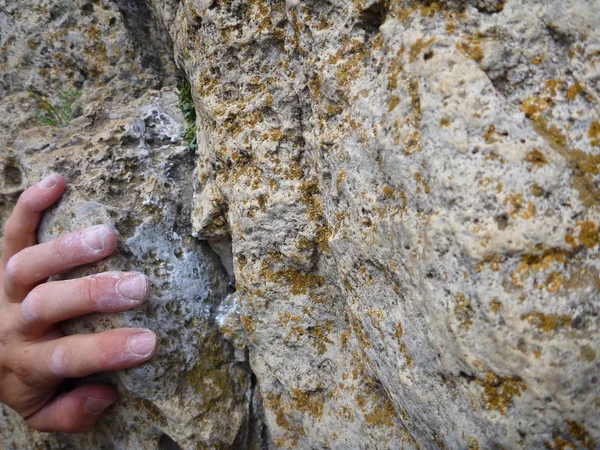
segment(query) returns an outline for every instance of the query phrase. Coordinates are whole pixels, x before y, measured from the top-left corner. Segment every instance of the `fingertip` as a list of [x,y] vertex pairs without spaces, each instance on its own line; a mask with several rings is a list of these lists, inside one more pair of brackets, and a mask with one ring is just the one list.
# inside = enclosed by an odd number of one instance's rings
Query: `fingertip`
[[146,329],[141,329],[127,339],[126,347],[130,354],[140,361],[145,361],[153,357],[157,350],[158,346],[158,340],[156,335],[153,331]]
[[77,433],[88,431],[96,422],[105,410],[117,401],[117,392],[113,386],[102,384],[91,384],[79,387],[54,399],[35,414],[27,419],[28,423],[36,430],[44,432],[54,432]]
[[116,249],[117,239],[116,233],[109,225],[97,225],[92,227],[91,227],[84,230],[81,235],[81,241],[86,249],[94,254],[107,255],[111,254]]
[[59,173],[53,172],[40,181],[37,185],[40,189],[45,190],[57,190],[64,189],[66,185],[66,181],[64,177]]
[[87,385],[84,394],[88,396],[83,403],[83,407],[86,412],[92,415],[98,415],[103,413],[106,409],[117,401],[118,396],[116,390],[112,386],[104,385]]
[[105,240],[106,250],[108,253],[112,253],[116,249],[117,243],[117,234],[115,230],[111,227],[107,225],[103,225],[102,232]]
[[40,212],[46,209],[56,202],[64,192],[66,188],[66,181],[64,177],[57,173],[51,173],[35,185],[26,190],[20,197],[19,202],[27,207],[32,212]]

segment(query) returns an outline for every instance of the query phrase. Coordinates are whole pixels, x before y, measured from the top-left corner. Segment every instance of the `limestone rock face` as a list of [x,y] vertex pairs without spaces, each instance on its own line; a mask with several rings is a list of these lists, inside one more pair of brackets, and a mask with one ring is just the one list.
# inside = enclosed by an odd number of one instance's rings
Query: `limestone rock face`
[[[90,437],[48,439],[25,431],[15,418],[0,418],[20,431],[7,432],[15,446],[44,441],[53,448],[82,448],[91,442],[107,448],[299,448],[304,449],[437,448],[596,448],[600,443],[599,331],[600,285],[600,6],[593,0],[346,1],[152,0],[124,13],[124,2],[96,2],[87,16],[60,2],[75,23],[121,11],[113,26],[125,30],[120,46],[136,40],[132,24],[146,23],[146,38],[162,48],[141,88],[112,94],[111,82],[126,87],[135,72],[129,61],[116,63],[100,86],[87,79],[81,86],[80,114],[67,128],[33,127],[23,92],[47,81],[15,76],[13,66],[30,72],[46,59],[0,31],[3,45],[8,45],[2,106],[17,113],[1,118],[7,125],[0,213],[4,214],[27,179],[52,168],[61,169],[76,182],[66,199],[45,220],[40,239],[91,223],[110,220],[122,236],[122,250],[101,269],[141,269],[152,275],[157,292],[146,309],[118,316],[89,317],[67,325],[70,332],[134,323],[157,329],[166,342],[156,361],[113,377],[125,397]],[[173,89],[141,92],[173,83],[169,53],[191,83],[197,115],[197,150],[193,155],[180,140],[184,125]],[[21,37],[24,29],[53,30],[57,25],[17,17],[3,1],[0,16]],[[133,59],[145,60],[143,47],[133,45]],[[15,61],[30,50],[30,62],[19,67]]]

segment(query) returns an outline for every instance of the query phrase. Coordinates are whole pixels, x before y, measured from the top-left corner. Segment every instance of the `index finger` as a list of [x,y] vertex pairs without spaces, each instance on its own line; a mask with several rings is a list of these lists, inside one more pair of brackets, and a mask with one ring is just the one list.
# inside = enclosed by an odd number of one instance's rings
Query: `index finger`
[[57,201],[65,191],[66,183],[65,179],[60,174],[52,173],[37,184],[29,188],[22,193],[11,215],[7,221],[5,227],[2,254],[0,258],[0,270],[5,270],[8,260],[23,249],[36,244],[36,232],[41,216],[41,212],[49,207]]

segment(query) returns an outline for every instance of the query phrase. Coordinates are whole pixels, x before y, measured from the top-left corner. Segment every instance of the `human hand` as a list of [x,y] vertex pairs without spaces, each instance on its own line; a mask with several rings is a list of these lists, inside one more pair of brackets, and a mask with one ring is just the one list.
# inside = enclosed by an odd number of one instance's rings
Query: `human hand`
[[105,384],[86,384],[64,394],[56,394],[63,379],[86,376],[96,372],[119,370],[137,365],[152,358],[157,348],[156,336],[148,330],[123,328],[87,335],[64,336],[58,323],[67,319],[94,312],[117,312],[130,309],[144,302],[149,297],[150,285],[148,278],[141,274],[121,272],[110,272],[73,280],[45,282],[48,278],[74,267],[103,259],[112,253],[116,246],[116,235],[110,227],[101,225],[66,234],[55,240],[36,245],[36,230],[43,211],[57,201],[65,190],[65,179],[57,174],[52,174],[22,194],[5,226],[3,249],[0,259],[0,400],[20,414],[35,430],[43,431],[81,432],[89,429],[107,407],[116,401],[117,393],[113,387]]

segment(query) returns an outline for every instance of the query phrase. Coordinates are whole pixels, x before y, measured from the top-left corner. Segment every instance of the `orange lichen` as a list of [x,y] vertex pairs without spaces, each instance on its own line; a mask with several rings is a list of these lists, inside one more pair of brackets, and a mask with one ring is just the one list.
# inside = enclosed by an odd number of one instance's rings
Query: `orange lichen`
[[563,282],[563,276],[561,273],[557,272],[551,272],[548,276],[546,281],[546,285],[547,289],[550,293],[555,293],[559,291],[562,286]]
[[593,121],[590,126],[588,133],[588,135],[591,141],[591,145],[594,146],[600,146],[600,122],[596,121]]
[[428,48],[435,42],[434,38],[427,39],[423,38],[418,38],[411,46],[409,52],[409,63],[413,63],[423,50]]
[[467,300],[464,294],[458,293],[456,296],[456,304],[454,308],[454,312],[458,319],[460,323],[460,328],[468,331],[471,326],[473,322],[474,311],[471,302]]
[[490,310],[494,313],[498,313],[503,307],[503,303],[496,299],[494,299],[490,301]]
[[403,355],[406,361],[406,365],[409,369],[412,368],[412,360],[409,354],[405,344],[402,342],[403,330],[402,324],[399,322],[396,327],[394,335],[398,343],[399,349]]
[[530,97],[523,102],[521,106],[521,111],[524,112],[527,117],[533,120],[541,119],[543,113],[549,106],[545,100],[538,97]]
[[578,238],[579,242],[586,247],[591,249],[595,247],[599,242],[599,230],[597,226],[594,222],[590,221],[586,221],[582,222],[576,222],[580,229],[580,232]]
[[492,372],[488,372],[483,380],[476,381],[483,387],[482,398],[484,408],[491,411],[496,411],[503,415],[506,413],[507,408],[512,405],[514,397],[520,397],[522,392],[526,390],[526,386],[520,378],[506,377],[501,377]]
[[456,47],[464,56],[471,59],[476,62],[480,62],[484,59],[484,54],[482,49],[477,38],[472,36],[470,36],[465,39],[461,40],[457,42]]
[[559,328],[571,327],[571,315],[561,315],[551,314],[547,315],[539,312],[534,312],[522,315],[520,319],[527,320],[531,325],[535,326],[544,332],[549,332],[554,331]]
[[525,160],[530,163],[537,167],[541,167],[547,163],[547,160],[543,153],[541,153],[538,149],[534,149],[527,154]]

